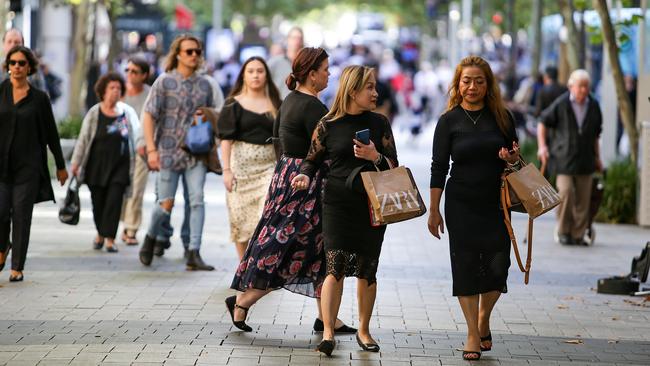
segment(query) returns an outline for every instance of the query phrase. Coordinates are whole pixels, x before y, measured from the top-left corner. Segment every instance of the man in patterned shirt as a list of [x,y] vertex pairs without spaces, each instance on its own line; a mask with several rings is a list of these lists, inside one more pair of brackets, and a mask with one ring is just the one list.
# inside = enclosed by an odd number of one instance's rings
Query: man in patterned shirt
[[140,262],[148,266],[152,263],[155,246],[168,241],[169,237],[170,217],[179,180],[184,177],[189,195],[190,207],[190,242],[187,260],[187,270],[211,270],[215,268],[204,263],[199,253],[205,216],[204,201],[204,186],[207,169],[204,164],[182,148],[187,130],[201,107],[215,107],[212,87],[209,81],[197,72],[203,63],[201,43],[196,37],[189,35],[181,35],[173,41],[165,62],[165,73],[158,77],[152,87],[144,107],[143,120],[144,137],[146,144],[147,161],[151,170],[159,172],[157,179],[157,204],[154,209],[148,231],[139,254]]

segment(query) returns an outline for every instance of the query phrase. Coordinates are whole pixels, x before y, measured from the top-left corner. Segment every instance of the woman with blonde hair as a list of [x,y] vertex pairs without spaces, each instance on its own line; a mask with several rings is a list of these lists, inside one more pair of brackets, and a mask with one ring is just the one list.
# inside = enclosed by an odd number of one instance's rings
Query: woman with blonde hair
[[[379,347],[370,334],[369,325],[377,289],[376,273],[386,226],[371,226],[367,197],[360,178],[360,171],[386,170],[398,165],[396,150],[389,121],[382,115],[372,112],[375,108],[377,99],[375,70],[361,66],[348,66],[342,72],[338,89],[332,108],[319,123],[313,135],[309,153],[301,165],[300,174],[293,179],[292,186],[296,189],[306,189],[317,171],[326,159],[331,160],[330,171],[325,185],[323,203],[323,220],[327,273],[322,290],[321,301],[324,326],[323,339],[316,349],[329,357],[335,347],[334,328],[341,301],[344,277],[353,276],[358,278],[357,291],[359,314],[359,327],[356,337],[358,343],[363,350],[378,353]],[[364,134],[368,141],[360,141]]]
[[221,140],[221,153],[223,172],[223,180],[226,190],[226,198],[230,222],[231,240],[235,243],[239,260],[241,260],[256,227],[264,207],[264,201],[276,164],[274,148],[270,141],[272,134],[274,121],[281,103],[278,90],[270,77],[267,65],[262,58],[255,56],[248,59],[243,65],[231,92],[221,112],[218,122],[218,136]]
[[445,213],[449,235],[453,288],[453,296],[457,296],[467,324],[468,333],[462,358],[469,361],[480,359],[482,351],[489,351],[493,345],[490,330],[490,315],[501,293],[507,292],[507,277],[510,264],[510,241],[499,205],[500,177],[507,163],[513,165],[518,162],[519,152],[513,118],[506,108],[501,98],[498,85],[488,63],[480,57],[470,56],[463,59],[457,67],[449,91],[448,110],[439,118],[434,137],[430,187],[431,196],[428,226],[432,235],[439,239],[444,230],[444,222],[439,210],[439,205],[449,167],[449,159],[453,160],[449,179],[446,184]]

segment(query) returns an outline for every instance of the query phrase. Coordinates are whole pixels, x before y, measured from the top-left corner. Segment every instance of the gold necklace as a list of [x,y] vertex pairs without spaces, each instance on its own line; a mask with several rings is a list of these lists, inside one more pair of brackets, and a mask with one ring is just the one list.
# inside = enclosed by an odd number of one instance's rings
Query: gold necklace
[[483,110],[482,109],[476,119],[472,118],[465,108],[461,107],[465,113],[468,118],[472,121],[475,126],[481,117],[483,112]]

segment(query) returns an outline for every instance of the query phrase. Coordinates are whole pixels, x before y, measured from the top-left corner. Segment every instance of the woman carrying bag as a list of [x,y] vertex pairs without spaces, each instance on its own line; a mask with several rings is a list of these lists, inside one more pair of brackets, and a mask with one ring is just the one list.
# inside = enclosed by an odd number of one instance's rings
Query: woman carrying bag
[[[301,165],[300,172],[291,182],[294,189],[302,190],[308,188],[311,180],[327,158],[331,160],[330,169],[325,186],[323,201],[323,228],[327,268],[321,298],[324,328],[322,341],[316,349],[329,357],[335,347],[335,325],[341,300],[344,277],[357,277],[357,291],[359,314],[359,327],[355,339],[364,351],[378,352],[380,347],[370,334],[369,325],[374,305],[377,288],[376,274],[386,226],[371,226],[367,196],[359,173],[351,179],[354,183],[349,188],[346,181],[363,167],[370,171],[385,170],[398,165],[397,154],[389,121],[383,116],[374,112],[377,98],[375,71],[371,68],[360,66],[348,66],[342,72],[336,97],[329,113],[321,119],[313,134],[309,153]],[[368,140],[366,144],[358,139],[364,129]]]
[[129,189],[134,167],[136,133],[140,130],[136,112],[129,106],[120,100],[125,91],[125,82],[119,74],[110,72],[101,77],[95,85],[95,90],[101,102],[91,108],[85,116],[72,158],[72,174],[77,177],[78,184],[87,184],[91,193],[94,220],[97,231],[93,244],[94,250],[100,250],[105,246],[108,253],[118,252],[115,240],[124,196],[130,196]]
[[[445,217],[449,235],[453,288],[453,296],[457,297],[466,320],[468,331],[462,358],[468,361],[479,360],[482,352],[491,350],[490,314],[501,294],[507,292],[507,279],[510,262],[510,240],[504,221],[504,215],[499,207],[501,175],[507,164],[515,164],[519,158],[519,151],[514,123],[502,100],[496,80],[488,63],[480,57],[470,56],[463,59],[457,67],[449,91],[450,97],[447,110],[440,118],[435,130],[431,168],[430,192],[431,197],[428,227],[432,235],[439,239],[444,230],[444,224],[439,208],[442,192],[446,188],[445,205]],[[450,156],[453,161],[449,180],[445,183],[449,167]]]

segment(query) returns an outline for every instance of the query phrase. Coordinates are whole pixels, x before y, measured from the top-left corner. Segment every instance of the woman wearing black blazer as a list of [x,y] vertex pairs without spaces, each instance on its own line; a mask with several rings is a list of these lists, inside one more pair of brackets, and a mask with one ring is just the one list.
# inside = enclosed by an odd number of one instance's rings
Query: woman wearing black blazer
[[[3,68],[10,74],[10,78],[0,84],[0,270],[4,268],[9,251],[13,249],[10,282],[22,281],[30,234],[33,205],[39,202],[54,200],[47,163],[47,146],[55,157],[57,179],[62,186],[68,178],[49,98],[44,92],[32,87],[26,78],[37,71],[37,60],[29,49],[22,46],[17,46],[8,51]],[[12,236],[11,244],[9,240],[10,231]]]

